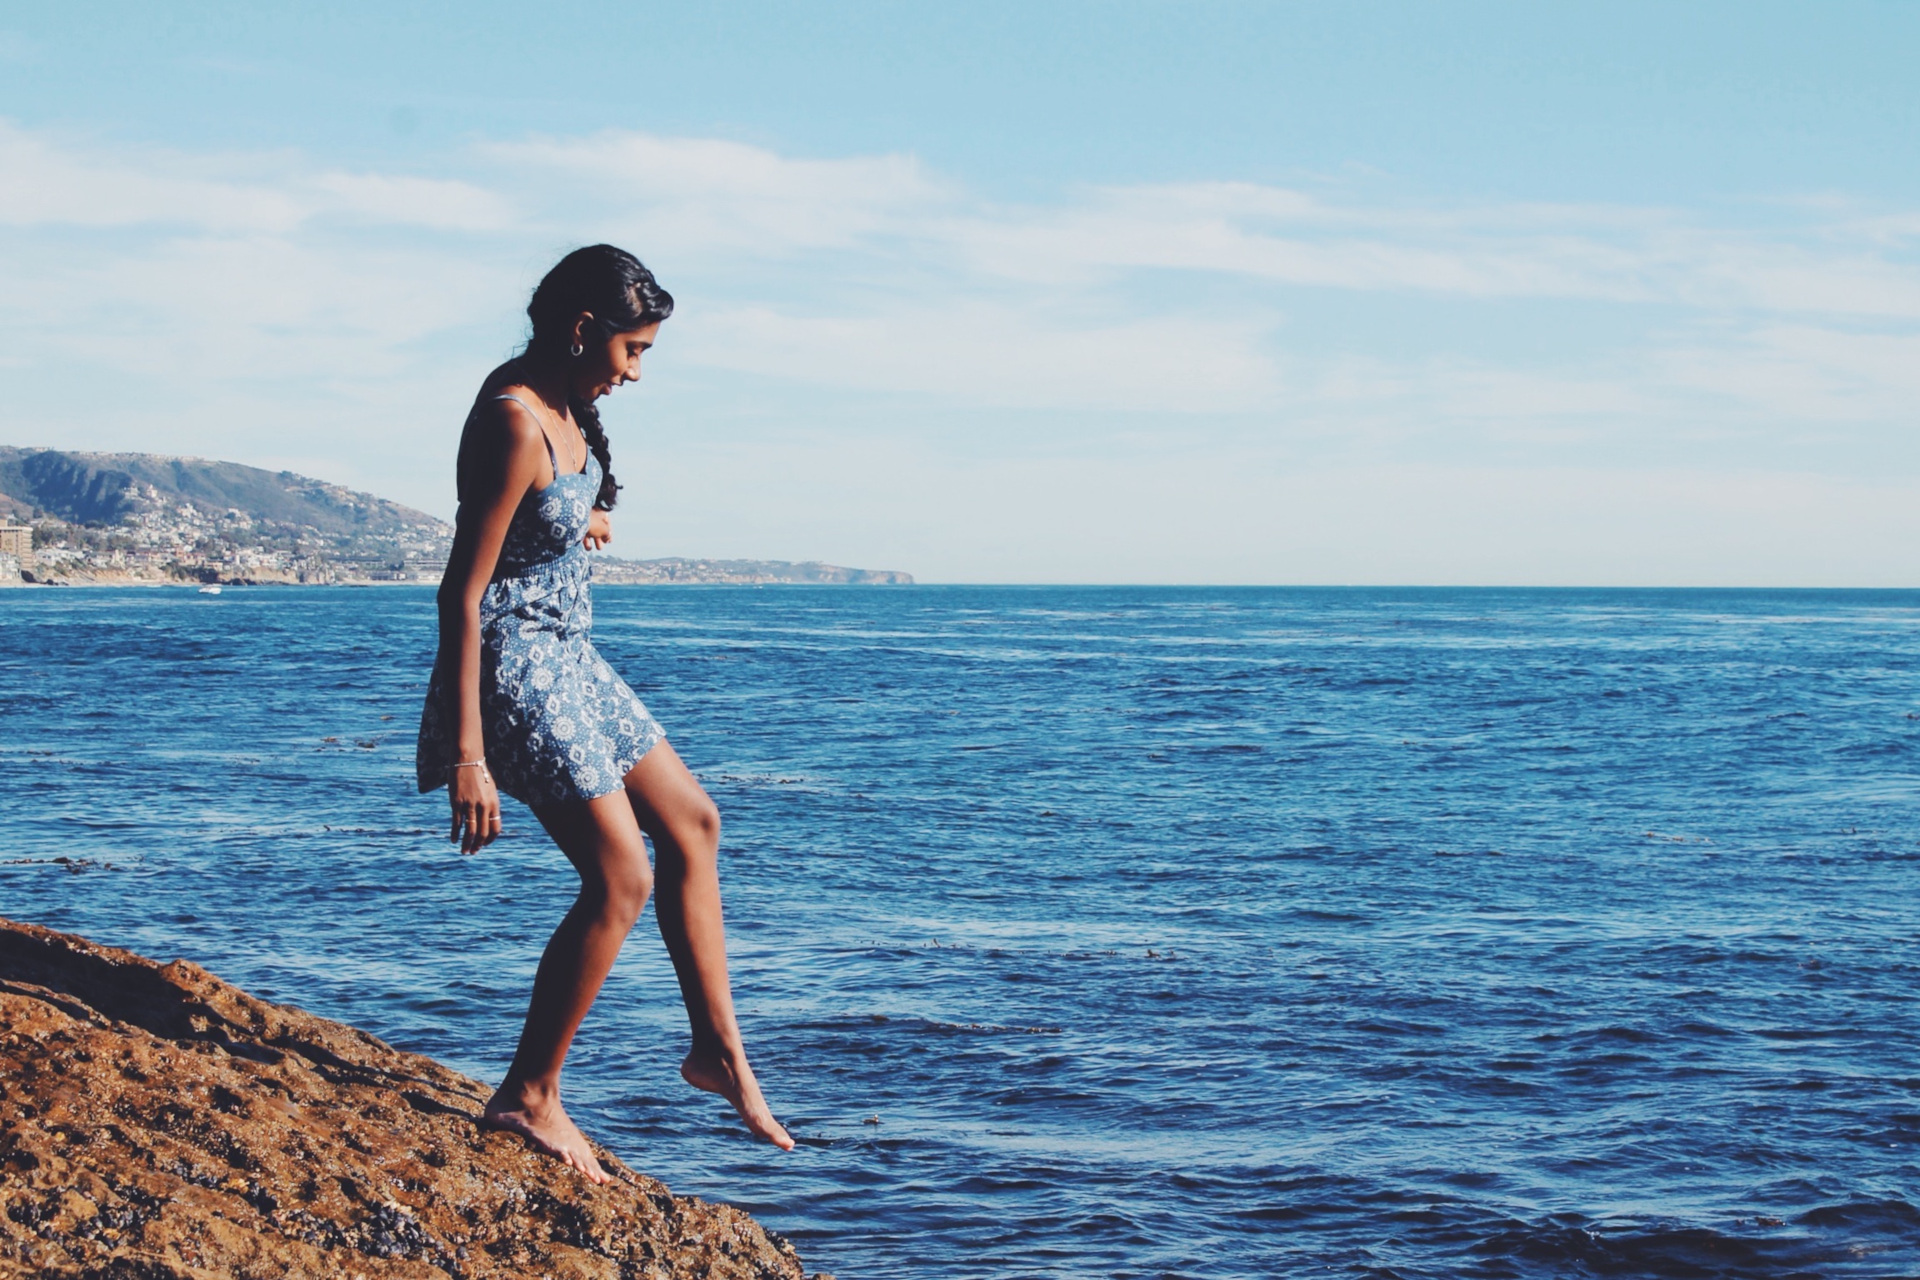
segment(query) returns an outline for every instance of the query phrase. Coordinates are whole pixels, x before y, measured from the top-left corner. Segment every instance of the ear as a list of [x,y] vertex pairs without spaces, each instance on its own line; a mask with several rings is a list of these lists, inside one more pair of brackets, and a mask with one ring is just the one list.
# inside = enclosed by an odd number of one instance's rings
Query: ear
[[570,339],[572,344],[583,347],[587,345],[587,339],[590,335],[589,326],[594,325],[594,318],[591,312],[583,311],[577,315],[571,327]]

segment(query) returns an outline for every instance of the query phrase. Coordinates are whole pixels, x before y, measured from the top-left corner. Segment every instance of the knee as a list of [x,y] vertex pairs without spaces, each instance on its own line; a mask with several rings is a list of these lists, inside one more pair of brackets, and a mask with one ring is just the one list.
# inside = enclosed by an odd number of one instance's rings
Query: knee
[[622,861],[621,865],[608,869],[597,889],[601,914],[610,922],[624,928],[631,928],[641,914],[652,889],[652,872],[642,856]]
[[718,808],[709,797],[701,794],[697,800],[673,815],[667,825],[667,835],[674,843],[691,852],[701,850],[710,851],[717,848],[721,830],[721,818]]
[[711,799],[703,797],[700,804],[688,820],[692,835],[701,846],[717,851],[722,825],[720,812]]
[[716,863],[721,827],[720,813],[710,799],[702,797],[699,803],[676,817],[667,833],[673,849],[690,869]]

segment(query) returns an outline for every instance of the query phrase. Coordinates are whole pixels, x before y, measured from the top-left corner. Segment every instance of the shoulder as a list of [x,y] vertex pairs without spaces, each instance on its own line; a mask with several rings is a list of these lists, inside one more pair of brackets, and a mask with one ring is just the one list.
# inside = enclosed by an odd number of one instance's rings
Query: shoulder
[[532,393],[508,383],[507,385],[490,385],[482,390],[469,416],[467,432],[488,445],[510,455],[532,452],[544,457],[542,427],[530,410],[518,401],[501,397],[517,392],[523,398]]

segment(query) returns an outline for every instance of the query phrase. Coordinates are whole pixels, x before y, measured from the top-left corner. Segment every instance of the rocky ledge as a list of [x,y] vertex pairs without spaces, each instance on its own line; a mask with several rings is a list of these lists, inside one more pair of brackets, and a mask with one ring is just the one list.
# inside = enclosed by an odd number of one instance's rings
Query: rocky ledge
[[160,963],[47,929],[0,920],[0,1275],[139,1280],[292,1277],[365,1278],[514,1277],[748,1280],[802,1280],[803,1267],[791,1245],[734,1208],[681,1197],[600,1150],[614,1182],[596,1187],[535,1154],[518,1139],[474,1125],[488,1088],[423,1057],[399,1052],[365,1032],[251,997],[189,962]]

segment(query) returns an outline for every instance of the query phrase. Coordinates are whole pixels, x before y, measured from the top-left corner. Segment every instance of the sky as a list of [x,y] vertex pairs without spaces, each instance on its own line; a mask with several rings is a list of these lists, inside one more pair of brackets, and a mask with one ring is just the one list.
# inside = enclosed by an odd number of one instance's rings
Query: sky
[[636,386],[603,402],[624,493],[615,524],[617,554],[826,560],[942,581],[1043,582],[1920,586],[1920,4],[926,3],[90,4],[0,8],[0,444],[189,454],[296,470],[452,516],[452,451],[478,382],[523,340],[530,287],[567,248],[607,239],[643,257],[680,303]]

